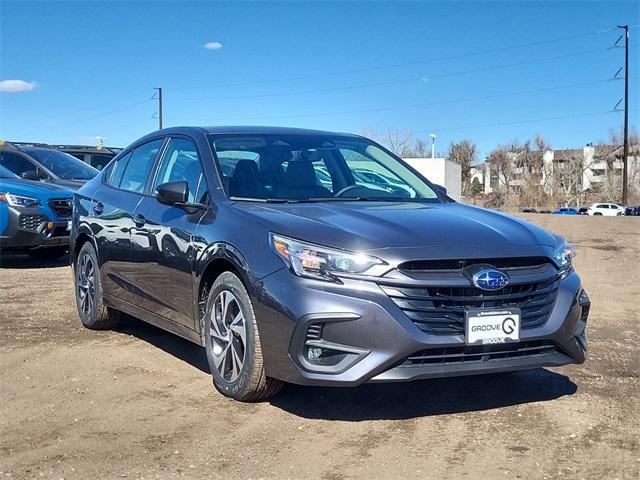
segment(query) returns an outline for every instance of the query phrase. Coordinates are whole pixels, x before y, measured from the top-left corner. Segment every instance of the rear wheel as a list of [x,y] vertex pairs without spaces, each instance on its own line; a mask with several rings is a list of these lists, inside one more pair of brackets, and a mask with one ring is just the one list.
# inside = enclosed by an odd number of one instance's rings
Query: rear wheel
[[100,275],[96,252],[91,242],[86,242],[82,247],[76,259],[75,266],[75,288],[77,309],[82,323],[86,328],[98,330],[115,328],[120,319],[120,312],[105,306],[103,302],[103,295]]
[[249,295],[239,278],[231,272],[224,272],[216,279],[209,293],[204,319],[206,355],[216,389],[226,396],[242,401],[259,401],[264,400],[276,394],[282,386],[282,382],[266,376],[254,311]]
[[56,260],[66,254],[67,250],[67,247],[52,247],[48,248],[43,248],[28,250],[27,253],[32,259],[37,260]]

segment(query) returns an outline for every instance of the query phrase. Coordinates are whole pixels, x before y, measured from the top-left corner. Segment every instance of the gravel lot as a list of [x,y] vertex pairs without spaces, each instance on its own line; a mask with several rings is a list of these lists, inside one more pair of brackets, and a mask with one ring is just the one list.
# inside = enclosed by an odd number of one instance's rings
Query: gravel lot
[[114,332],[91,332],[81,328],[75,309],[70,267],[64,264],[37,264],[25,257],[3,257],[0,272],[0,475],[4,478],[92,479],[97,478],[319,478],[323,479],[388,478],[454,479],[505,478],[638,479],[640,467],[640,219],[531,215],[524,217],[567,237],[579,250],[575,263],[593,302],[589,331],[590,355],[585,365],[499,375],[423,381],[411,384],[369,385],[356,389],[328,389],[288,386],[268,404],[239,404],[214,392],[203,352],[199,347],[131,318]]

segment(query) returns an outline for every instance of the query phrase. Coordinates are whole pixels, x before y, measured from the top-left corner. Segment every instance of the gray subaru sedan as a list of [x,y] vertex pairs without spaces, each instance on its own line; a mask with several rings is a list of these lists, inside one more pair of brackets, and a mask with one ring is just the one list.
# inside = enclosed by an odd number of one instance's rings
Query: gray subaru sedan
[[509,371],[584,362],[587,346],[585,332],[590,302],[571,263],[576,251],[563,239],[525,221],[504,214],[458,203],[385,148],[361,136],[299,129],[255,127],[178,127],[153,132],[129,146],[74,195],[71,248],[78,312],[84,326],[94,329],[113,328],[124,312],[204,346],[215,387],[225,395],[244,401],[258,401],[276,394],[284,382],[312,385],[355,386],[368,382],[389,382]]

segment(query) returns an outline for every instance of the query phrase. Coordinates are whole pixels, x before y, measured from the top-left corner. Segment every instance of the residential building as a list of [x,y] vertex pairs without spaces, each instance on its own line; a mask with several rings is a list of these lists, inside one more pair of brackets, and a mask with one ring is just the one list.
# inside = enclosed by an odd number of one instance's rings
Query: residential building
[[[517,190],[527,181],[531,184],[539,184],[548,195],[570,192],[580,193],[587,192],[597,193],[607,186],[620,184],[623,167],[623,147],[615,145],[601,145],[595,146],[590,144],[582,148],[545,151],[542,156],[542,164],[536,168],[523,159],[524,153],[520,151],[507,152],[506,164],[499,165],[495,160],[488,157],[482,171],[474,174],[484,178],[485,193],[510,189]],[[628,173],[630,182],[640,175],[640,153],[636,152],[628,157]]]

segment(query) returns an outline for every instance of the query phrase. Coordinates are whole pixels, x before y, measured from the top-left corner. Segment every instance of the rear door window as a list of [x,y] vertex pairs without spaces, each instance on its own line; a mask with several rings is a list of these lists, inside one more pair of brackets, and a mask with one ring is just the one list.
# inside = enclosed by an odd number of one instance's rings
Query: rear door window
[[112,185],[117,186],[121,189],[137,193],[143,193],[156,158],[163,144],[164,139],[157,139],[144,144],[134,149],[124,168],[121,178],[118,184],[115,183],[117,170],[117,167],[112,177],[114,181]]

